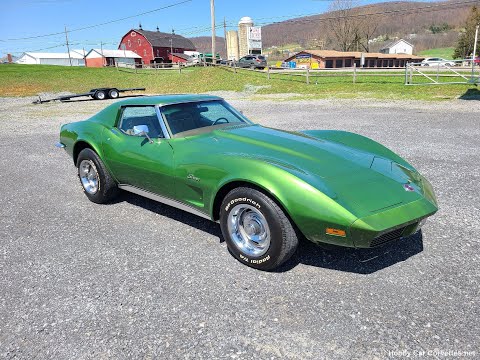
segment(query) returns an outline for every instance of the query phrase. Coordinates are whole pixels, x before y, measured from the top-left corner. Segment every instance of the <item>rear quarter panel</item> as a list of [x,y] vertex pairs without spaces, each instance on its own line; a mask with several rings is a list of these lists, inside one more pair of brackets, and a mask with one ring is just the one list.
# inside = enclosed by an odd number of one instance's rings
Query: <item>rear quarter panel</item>
[[86,120],[86,121],[77,122],[64,125],[61,127],[60,136],[60,142],[65,145],[65,150],[73,160],[75,147],[80,142],[86,142],[102,159],[103,155],[101,144],[102,142],[102,134],[105,127],[102,123],[94,122]]

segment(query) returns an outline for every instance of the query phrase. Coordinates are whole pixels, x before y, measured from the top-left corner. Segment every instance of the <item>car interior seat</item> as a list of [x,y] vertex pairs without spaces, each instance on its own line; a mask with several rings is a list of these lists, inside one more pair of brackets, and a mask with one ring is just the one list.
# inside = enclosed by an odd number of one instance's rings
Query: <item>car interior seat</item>
[[195,129],[199,127],[192,113],[184,110],[180,110],[167,115],[166,116],[172,134],[176,134],[182,132]]

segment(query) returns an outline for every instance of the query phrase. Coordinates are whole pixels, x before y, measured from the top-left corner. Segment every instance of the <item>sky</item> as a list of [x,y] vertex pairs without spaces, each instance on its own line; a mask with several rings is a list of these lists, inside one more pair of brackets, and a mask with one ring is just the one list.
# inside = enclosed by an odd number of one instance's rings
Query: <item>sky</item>
[[[67,28],[71,49],[83,49],[99,48],[102,42],[105,49],[116,49],[122,36],[141,23],[144,30],[155,30],[157,26],[164,32],[170,32],[174,28],[176,33],[189,37],[210,35],[210,0],[116,0],[111,2],[103,0],[99,1],[77,0],[0,0],[0,58],[9,53],[19,55],[25,51],[50,52],[66,52],[64,28]],[[275,22],[304,15],[326,12],[331,1],[325,0],[215,0],[217,26],[221,25],[216,34],[223,37],[223,21],[225,17],[229,29],[234,29],[242,16],[250,16],[256,24]],[[380,2],[373,0],[362,0],[361,4]],[[108,22],[112,23],[100,25]]]

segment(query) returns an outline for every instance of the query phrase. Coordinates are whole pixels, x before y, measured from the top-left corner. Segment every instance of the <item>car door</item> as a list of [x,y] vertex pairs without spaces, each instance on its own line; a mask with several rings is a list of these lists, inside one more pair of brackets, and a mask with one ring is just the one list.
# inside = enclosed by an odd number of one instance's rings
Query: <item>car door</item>
[[[103,151],[106,164],[119,183],[132,186],[170,198],[174,198],[173,150],[168,140],[165,136],[166,130],[162,122],[160,122],[158,109],[154,106],[126,106],[121,108],[121,113],[115,126],[109,129],[104,129],[103,140]],[[148,130],[139,134],[138,130]]]
[[239,67],[244,67],[248,66],[247,62],[246,58],[247,59],[246,57],[242,57],[241,59],[240,57],[239,63],[238,61]]

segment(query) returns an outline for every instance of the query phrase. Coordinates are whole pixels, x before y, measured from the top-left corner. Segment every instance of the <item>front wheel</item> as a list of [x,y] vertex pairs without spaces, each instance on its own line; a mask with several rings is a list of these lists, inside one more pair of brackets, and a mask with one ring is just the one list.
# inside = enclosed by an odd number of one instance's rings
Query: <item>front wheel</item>
[[106,203],[113,199],[116,195],[118,190],[116,183],[97,154],[93,150],[86,148],[81,151],[78,156],[77,161],[78,177],[79,179],[85,194],[91,201],[99,204]]
[[107,96],[106,95],[105,91],[101,90],[97,91],[94,95],[94,98],[97,100],[105,100]]
[[261,192],[251,188],[241,187],[229,192],[222,202],[220,214],[220,226],[230,252],[236,259],[250,267],[263,270],[273,270],[289,259],[295,251],[298,245],[298,237],[291,222],[276,202]]

